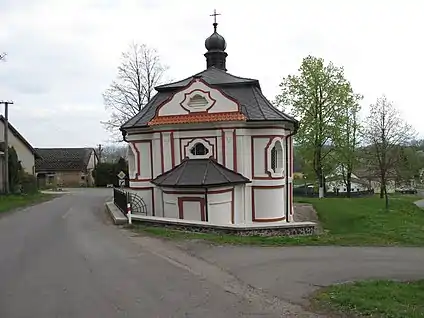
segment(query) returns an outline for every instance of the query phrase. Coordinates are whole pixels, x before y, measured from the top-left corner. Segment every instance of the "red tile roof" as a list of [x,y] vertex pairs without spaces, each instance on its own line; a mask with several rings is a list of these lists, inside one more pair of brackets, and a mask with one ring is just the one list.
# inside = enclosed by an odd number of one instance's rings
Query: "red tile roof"
[[167,124],[174,124],[195,123],[208,122],[231,121],[246,121],[246,116],[238,112],[226,112],[224,113],[193,113],[185,115],[176,115],[155,117],[150,121],[148,123],[149,126]]

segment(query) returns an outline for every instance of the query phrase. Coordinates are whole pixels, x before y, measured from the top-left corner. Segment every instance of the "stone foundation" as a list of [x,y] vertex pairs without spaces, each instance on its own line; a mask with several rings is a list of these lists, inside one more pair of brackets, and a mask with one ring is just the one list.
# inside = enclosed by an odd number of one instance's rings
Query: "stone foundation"
[[223,234],[241,236],[261,236],[265,237],[272,236],[303,236],[315,234],[316,224],[312,222],[275,223],[240,225],[228,225],[222,226],[192,221],[155,217],[141,216],[133,215],[132,218],[133,222],[148,226],[162,227],[180,231],[200,233],[210,233],[219,235]]

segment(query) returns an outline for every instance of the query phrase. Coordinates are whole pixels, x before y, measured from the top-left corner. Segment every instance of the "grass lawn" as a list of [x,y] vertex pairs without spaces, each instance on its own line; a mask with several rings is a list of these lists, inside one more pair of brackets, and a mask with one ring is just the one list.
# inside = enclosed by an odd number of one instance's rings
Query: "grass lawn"
[[413,318],[424,317],[424,280],[412,282],[401,282],[378,280],[372,281],[365,281],[331,286],[320,291],[315,295],[313,303],[317,308],[336,313],[344,313],[355,317],[359,316],[372,317],[399,318]]
[[412,195],[398,195],[390,197],[390,211],[385,211],[384,202],[376,196],[364,198],[327,198],[323,199],[313,198],[307,198],[297,199],[298,202],[311,203],[317,211],[321,224],[324,229],[324,234],[304,237],[262,237],[258,236],[244,237],[232,235],[222,235],[202,233],[185,232],[167,228],[147,226],[136,224],[133,229],[139,232],[172,239],[201,239],[220,244],[250,244],[275,246],[282,245],[317,245],[372,246],[424,246],[424,211],[413,204],[419,197]]
[[54,196],[40,193],[35,194],[25,195],[4,195],[0,196],[0,213],[9,211],[14,209],[31,205],[49,200]]

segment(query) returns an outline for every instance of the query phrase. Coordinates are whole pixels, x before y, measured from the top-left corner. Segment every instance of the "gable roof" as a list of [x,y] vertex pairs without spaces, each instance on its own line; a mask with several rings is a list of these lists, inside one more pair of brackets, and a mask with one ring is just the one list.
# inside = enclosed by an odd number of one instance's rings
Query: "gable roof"
[[181,81],[159,86],[155,88],[159,91],[140,112],[122,125],[121,130],[125,130],[131,128],[137,128],[146,127],[150,121],[155,117],[158,107],[171,98],[178,91],[188,86],[196,78],[200,78],[210,86],[219,88],[221,92],[238,101],[241,107],[242,114],[245,115],[247,121],[282,121],[291,122],[298,126],[298,121],[274,107],[263,94],[257,80],[253,79],[237,77],[215,67],[211,67],[206,70]]
[[[8,127],[9,129],[15,137],[21,141],[34,155],[36,159],[40,157],[36,150],[32,147],[32,146],[18,131],[10,122],[9,120],[8,122]],[[0,121],[2,121],[4,125],[5,123],[5,119],[3,115],[0,115]],[[2,141],[3,145],[4,143],[4,141]],[[3,148],[4,150],[4,145],[3,146],[2,150]]]
[[48,171],[85,171],[87,167],[92,152],[95,152],[93,148],[36,148],[37,152],[40,154],[41,158],[37,160],[36,159],[35,168],[37,172]]
[[207,159],[184,159],[181,163],[170,170],[160,175],[150,182],[158,186],[174,188],[205,188],[225,186],[249,183],[252,181],[240,174],[225,167],[212,158]]

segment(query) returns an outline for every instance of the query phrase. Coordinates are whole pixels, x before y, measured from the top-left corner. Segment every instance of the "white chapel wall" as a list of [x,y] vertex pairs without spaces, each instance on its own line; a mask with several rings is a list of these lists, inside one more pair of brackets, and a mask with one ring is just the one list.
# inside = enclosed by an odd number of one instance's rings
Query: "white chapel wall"
[[[255,218],[277,220],[285,215],[286,204],[285,197],[285,178],[279,177],[271,177],[266,172],[265,150],[270,141],[277,136],[281,137],[284,159],[286,129],[258,129],[236,128],[221,128],[217,125],[216,129],[201,129],[179,130],[168,127],[167,131],[148,134],[133,135],[128,138],[138,150],[135,154],[136,160],[140,165],[140,176],[129,185],[134,188],[142,188],[149,187],[154,194],[155,202],[155,214],[167,217],[178,217],[178,200],[164,195],[163,201],[161,189],[157,189],[150,183],[151,179],[179,164],[188,149],[187,144],[196,139],[202,139],[207,143],[213,146],[213,156],[220,163],[252,180],[252,182],[242,187],[237,187],[234,191],[234,220],[236,224],[253,222],[253,203],[255,207]],[[212,211],[218,206],[210,203],[209,210],[209,220],[215,222],[228,222],[228,213],[221,214],[215,220]],[[292,175],[289,174],[289,185],[292,181]],[[223,210],[227,210],[228,206],[223,203]],[[288,167],[291,172],[291,160]],[[285,171],[285,161],[282,167]],[[208,199],[214,201],[213,197]]]
[[234,206],[232,201],[233,197],[233,188],[225,188],[223,189],[211,189],[208,195],[208,219],[209,223],[219,225],[232,224],[233,218],[233,213],[237,212],[232,210]]
[[252,221],[278,220],[282,220],[285,216],[285,187],[266,188],[253,186],[252,189],[252,195],[254,196],[252,208]]
[[[242,158],[243,162],[239,164],[242,173],[251,179],[252,183],[246,185],[244,193],[244,215],[246,223],[255,222],[266,222],[281,221],[286,215],[286,197],[285,146],[287,130],[282,129],[242,129],[237,134],[242,134],[243,138],[239,143],[244,146]],[[268,156],[269,158],[271,148],[270,147],[275,139],[282,141],[282,160],[281,164],[283,169],[282,174],[272,174],[268,173],[270,162],[265,155],[268,150]],[[289,175],[289,185],[291,182],[291,175]],[[289,161],[289,172],[291,168]]]

